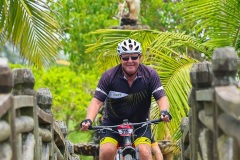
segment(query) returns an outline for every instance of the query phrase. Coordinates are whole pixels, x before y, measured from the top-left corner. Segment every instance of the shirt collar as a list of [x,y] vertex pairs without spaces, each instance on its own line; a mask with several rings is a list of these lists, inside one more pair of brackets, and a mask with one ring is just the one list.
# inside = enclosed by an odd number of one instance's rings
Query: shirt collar
[[[138,68],[137,75],[134,80],[136,80],[138,78],[142,78],[142,64],[140,64]],[[126,78],[123,73],[123,71],[120,63],[120,72],[119,77],[122,78],[126,79]]]

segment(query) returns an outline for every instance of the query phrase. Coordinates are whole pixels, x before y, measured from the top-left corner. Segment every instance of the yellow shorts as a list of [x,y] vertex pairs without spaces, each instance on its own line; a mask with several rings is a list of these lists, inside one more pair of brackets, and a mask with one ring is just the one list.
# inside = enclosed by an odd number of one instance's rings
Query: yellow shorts
[[[149,138],[145,137],[139,137],[141,138],[137,138],[134,142],[134,146],[136,146],[140,144],[149,144],[147,145],[151,146],[151,140]],[[115,138],[109,137],[105,137],[101,139],[100,142],[100,146],[106,143],[111,143],[115,145],[117,147],[119,147],[119,145],[117,141],[118,140],[113,139]]]

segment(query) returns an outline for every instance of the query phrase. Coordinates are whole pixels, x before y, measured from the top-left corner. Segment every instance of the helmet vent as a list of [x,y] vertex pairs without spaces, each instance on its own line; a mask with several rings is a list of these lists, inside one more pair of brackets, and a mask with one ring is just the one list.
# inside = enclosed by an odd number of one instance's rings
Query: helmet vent
[[136,41],[134,41],[134,45],[136,45]]
[[129,47],[132,51],[133,46],[131,43],[129,46]]
[[127,51],[127,48],[123,47],[121,48],[125,51]]
[[125,40],[123,44],[126,46],[128,45],[126,43]]
[[129,43],[132,43],[130,39],[129,38]]
[[135,48],[136,52],[139,48],[139,46],[138,46]]

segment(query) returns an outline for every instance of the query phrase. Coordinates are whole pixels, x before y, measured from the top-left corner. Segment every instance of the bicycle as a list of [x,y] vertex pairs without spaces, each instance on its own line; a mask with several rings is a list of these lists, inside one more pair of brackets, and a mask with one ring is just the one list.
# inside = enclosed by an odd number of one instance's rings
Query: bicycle
[[[122,138],[123,136],[123,144],[118,147],[117,151],[116,160],[123,160],[124,157],[124,160],[139,160],[139,151],[138,147],[134,147],[133,144],[134,132],[138,129],[152,124],[156,124],[162,121],[161,119],[151,120],[147,120],[143,122],[135,123],[131,123],[127,120],[129,119],[125,119],[122,124],[118,125],[110,126],[92,126],[88,129],[92,130],[96,130],[99,132],[110,131],[119,134]],[[133,127],[136,126],[140,126],[136,128]],[[117,129],[117,131],[115,130],[113,129]]]

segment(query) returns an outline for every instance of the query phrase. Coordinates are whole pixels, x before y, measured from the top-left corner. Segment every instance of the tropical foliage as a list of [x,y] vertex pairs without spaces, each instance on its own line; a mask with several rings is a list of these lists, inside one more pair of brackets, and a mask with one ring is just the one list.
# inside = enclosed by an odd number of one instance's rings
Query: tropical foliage
[[141,1],[140,18],[140,24],[146,24],[150,26],[150,28],[156,30],[164,32],[176,32],[189,30],[189,28],[183,25],[180,25],[182,21],[182,18],[178,11],[180,9],[180,5],[179,0],[170,1],[170,0],[165,1],[153,0],[150,0],[146,1]]
[[236,51],[240,52],[240,0],[229,0],[225,1],[219,0],[210,0],[206,1],[200,0],[187,0],[182,3],[182,9],[186,19],[186,23],[196,23],[193,29],[193,33],[200,39],[209,47],[211,48],[229,46],[235,47]]
[[[192,32],[196,37],[202,41],[202,43],[209,47],[210,52],[213,52],[213,49],[216,48],[228,46],[234,47],[240,58],[240,0],[229,0],[225,1],[217,0],[212,0],[206,1],[200,0],[194,1],[196,0],[187,0],[182,3],[182,11],[185,16],[187,24],[191,23],[195,23]],[[238,75],[237,79],[240,80],[240,65],[239,68]]]
[[35,64],[36,66],[41,67],[44,65],[48,65],[56,60],[58,54],[58,50],[60,46],[61,36],[59,29],[60,26],[56,20],[52,18],[51,11],[48,6],[44,2],[40,1],[18,0],[0,0],[0,42],[4,44],[8,40],[12,41],[15,46],[20,48],[20,55],[31,63]]
[[59,0],[58,3],[50,3],[52,8],[61,15],[56,17],[59,21],[64,31],[64,35],[63,50],[65,54],[68,54],[72,63],[71,67],[76,71],[79,69],[79,65],[83,66],[87,69],[91,68],[95,64],[96,57],[85,54],[85,46],[86,44],[94,42],[95,40],[93,36],[88,33],[100,28],[106,28],[112,25],[118,25],[118,21],[115,16],[117,15],[117,7],[118,3],[114,0],[75,0],[71,1],[67,0]]

